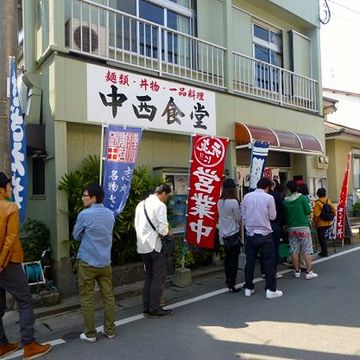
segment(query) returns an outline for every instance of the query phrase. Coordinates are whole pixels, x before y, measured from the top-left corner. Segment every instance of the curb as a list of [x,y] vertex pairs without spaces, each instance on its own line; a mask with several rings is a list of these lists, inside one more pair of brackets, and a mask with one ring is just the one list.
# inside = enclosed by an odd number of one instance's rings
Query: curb
[[[34,308],[34,314],[37,319],[74,311],[80,309],[80,305],[79,296],[75,296],[61,301],[61,303],[53,306]],[[143,280],[135,283],[131,284],[114,287],[114,291],[115,301],[117,301],[142,295],[143,285]],[[192,270],[191,274],[193,279],[219,272],[223,272],[224,270],[223,266],[208,265],[208,266]],[[99,291],[96,288],[95,293],[95,308],[97,309],[102,307]],[[173,273],[167,277],[167,278],[165,287],[173,286]]]

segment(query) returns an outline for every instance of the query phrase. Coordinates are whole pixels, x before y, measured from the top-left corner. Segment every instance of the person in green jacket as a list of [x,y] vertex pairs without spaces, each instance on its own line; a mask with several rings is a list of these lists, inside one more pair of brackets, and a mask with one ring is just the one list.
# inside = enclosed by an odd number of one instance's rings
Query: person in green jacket
[[316,278],[319,274],[314,273],[312,269],[312,263],[311,254],[313,253],[312,240],[309,221],[309,216],[311,213],[311,207],[307,198],[297,191],[297,186],[295,181],[289,181],[286,185],[286,189],[287,195],[284,200],[284,206],[285,218],[288,229],[288,235],[290,248],[290,252],[292,256],[292,261],[294,269],[294,277],[299,278],[301,273],[300,268],[300,263],[299,258],[300,252],[303,253],[307,270],[305,278],[308,280]]

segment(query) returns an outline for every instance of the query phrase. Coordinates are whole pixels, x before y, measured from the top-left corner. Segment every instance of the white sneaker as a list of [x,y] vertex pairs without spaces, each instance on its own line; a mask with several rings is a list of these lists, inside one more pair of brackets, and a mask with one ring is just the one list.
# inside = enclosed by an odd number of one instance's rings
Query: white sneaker
[[85,342],[93,343],[96,342],[96,337],[88,337],[85,333],[81,333],[80,336],[80,340],[84,341]]
[[306,279],[309,280],[313,279],[319,276],[318,275],[318,274],[313,272],[312,269],[310,272],[306,273]]
[[116,337],[116,333],[112,334],[107,334],[103,329],[101,332],[106,338],[111,339],[115,338]]
[[295,278],[300,278],[301,273],[300,269],[299,271],[294,270],[294,272],[293,273]]
[[254,289],[251,290],[251,289],[244,288],[244,295],[247,297],[249,297],[254,294]]
[[279,290],[272,291],[268,289],[266,291],[266,298],[271,299],[275,298],[280,297],[283,295],[283,292]]

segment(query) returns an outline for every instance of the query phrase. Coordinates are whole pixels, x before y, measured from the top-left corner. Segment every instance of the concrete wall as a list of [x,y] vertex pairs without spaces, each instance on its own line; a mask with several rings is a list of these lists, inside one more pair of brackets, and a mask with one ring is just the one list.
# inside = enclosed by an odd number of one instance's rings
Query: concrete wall
[[327,120],[334,123],[356,129],[360,131],[360,94],[354,94],[342,92],[332,91],[324,91],[323,95],[339,101],[336,105],[337,111],[332,113],[327,116]]
[[241,122],[258,126],[269,127],[276,129],[291,130],[299,133],[310,134],[319,138],[325,148],[323,124],[323,118],[319,116],[289,109],[278,106],[244,98],[242,97],[217,93],[216,99],[217,117],[217,134],[221,136],[226,136],[234,140],[234,122]]
[[284,0],[271,0],[269,1],[285,9],[295,15],[305,20],[313,25],[318,27],[320,26],[319,17],[319,4],[318,0],[306,0],[306,3],[302,0],[290,0],[292,1]]
[[[329,168],[327,173],[329,184],[329,194],[331,199],[338,201],[341,191],[344,175],[348,153],[354,148],[360,149],[360,142],[354,142],[332,139],[334,140],[327,140],[326,143],[327,153],[329,157]],[[353,178],[352,167],[351,165],[350,173],[348,193],[352,195],[353,187]]]

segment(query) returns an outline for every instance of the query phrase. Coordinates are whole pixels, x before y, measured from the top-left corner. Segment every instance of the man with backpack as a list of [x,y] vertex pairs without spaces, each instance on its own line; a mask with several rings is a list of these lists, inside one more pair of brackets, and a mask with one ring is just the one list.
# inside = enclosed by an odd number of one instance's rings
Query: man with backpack
[[328,255],[327,245],[326,232],[331,226],[333,220],[335,216],[336,212],[335,206],[333,204],[326,196],[326,190],[323,188],[319,188],[317,191],[318,200],[315,201],[313,211],[313,221],[315,226],[317,230],[317,237],[321,248],[321,252],[317,254],[321,257],[327,257]]

